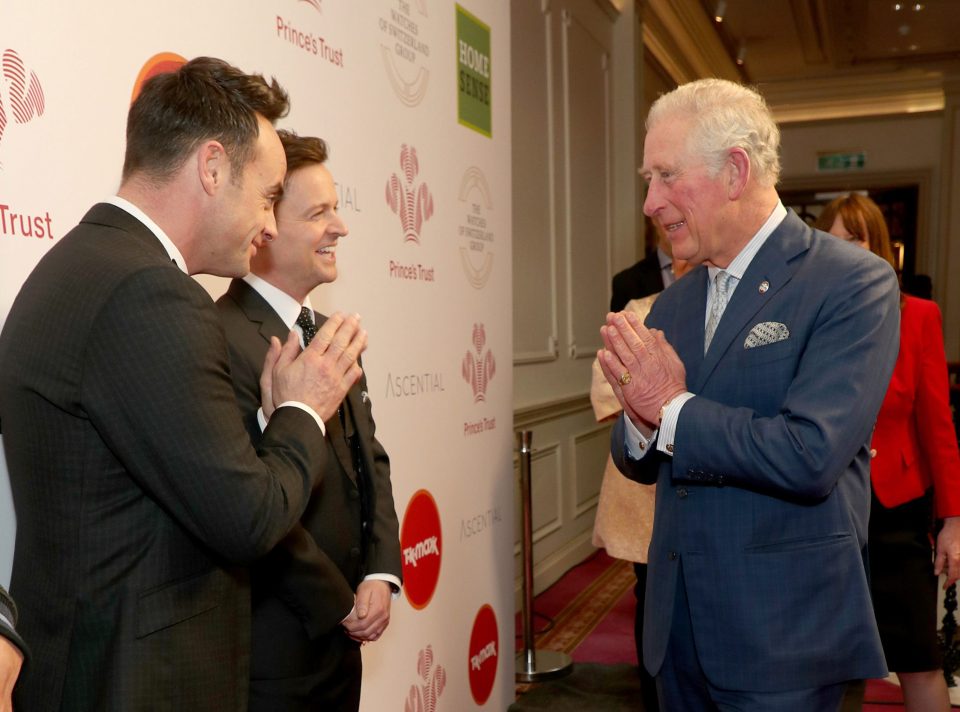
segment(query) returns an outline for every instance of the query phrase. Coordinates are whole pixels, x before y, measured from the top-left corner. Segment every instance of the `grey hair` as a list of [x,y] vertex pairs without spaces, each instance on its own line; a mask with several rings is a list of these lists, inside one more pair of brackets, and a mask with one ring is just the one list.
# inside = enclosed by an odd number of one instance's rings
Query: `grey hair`
[[763,97],[755,90],[727,80],[717,79],[702,79],[682,85],[657,99],[650,109],[646,122],[647,131],[666,118],[690,117],[693,123],[687,147],[690,152],[703,158],[711,175],[716,176],[726,162],[729,148],[741,148],[749,157],[752,171],[757,181],[765,187],[772,187],[779,181],[780,168],[779,151],[780,131]]

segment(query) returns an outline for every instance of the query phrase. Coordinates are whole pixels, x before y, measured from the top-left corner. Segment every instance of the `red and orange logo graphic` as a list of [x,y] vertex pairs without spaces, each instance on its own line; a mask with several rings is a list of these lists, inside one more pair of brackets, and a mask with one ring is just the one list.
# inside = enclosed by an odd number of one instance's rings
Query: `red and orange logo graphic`
[[427,490],[422,489],[414,493],[406,509],[400,535],[404,584],[403,589],[410,604],[418,610],[426,607],[434,595],[439,578],[442,556],[442,533],[439,513],[435,500]]
[[131,104],[138,97],[144,83],[151,78],[157,75],[176,71],[188,61],[185,58],[177,54],[168,52],[163,52],[153,56],[145,62],[138,75],[135,82],[131,97]]

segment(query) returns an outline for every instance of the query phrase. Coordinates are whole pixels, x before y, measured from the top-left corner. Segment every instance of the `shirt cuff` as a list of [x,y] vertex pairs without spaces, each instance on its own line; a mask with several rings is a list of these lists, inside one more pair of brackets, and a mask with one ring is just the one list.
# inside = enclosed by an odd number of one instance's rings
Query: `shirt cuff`
[[380,580],[385,581],[391,585],[392,600],[397,600],[400,596],[402,584],[399,578],[393,575],[389,574],[374,573],[364,577],[364,581],[371,580]]
[[657,439],[658,431],[654,430],[649,439],[644,436],[624,412],[623,416],[625,423],[625,443],[628,455],[634,460],[640,460],[649,452],[651,443]]
[[[325,436],[325,426],[322,420],[316,412],[309,406],[303,403],[295,401],[287,401],[280,404],[278,408],[286,406],[290,406],[299,408],[309,414],[315,421],[320,429],[322,435]],[[257,412],[257,418],[261,431],[265,430],[268,422],[261,406]]]
[[664,407],[660,425],[660,436],[657,443],[656,448],[660,451],[670,455],[674,454],[674,443],[679,416],[683,405],[690,399],[694,397],[694,393],[686,392],[675,397]]

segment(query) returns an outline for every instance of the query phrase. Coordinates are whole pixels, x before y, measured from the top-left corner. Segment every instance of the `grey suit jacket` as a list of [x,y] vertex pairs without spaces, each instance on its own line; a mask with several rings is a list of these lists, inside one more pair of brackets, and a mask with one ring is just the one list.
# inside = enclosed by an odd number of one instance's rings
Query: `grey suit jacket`
[[[356,464],[337,415],[327,421],[326,460],[321,473],[321,481],[299,526],[267,557],[253,568],[254,610],[254,675],[274,679],[303,665],[295,658],[313,658],[317,654],[307,640],[332,632],[342,636],[338,623],[351,611],[355,588],[367,573],[387,573],[402,578],[397,517],[393,500],[388,456],[376,437],[365,375],[349,391],[343,405],[347,430],[356,435],[358,455]],[[251,438],[257,442],[261,436],[256,414],[260,404],[259,375],[271,335],[284,339],[289,330],[269,304],[243,280],[234,280],[217,304],[229,344],[234,384]],[[278,631],[288,630],[293,620],[302,631],[284,638]],[[326,318],[316,315],[319,326]]]
[[299,519],[313,489],[322,452],[312,417],[297,408],[284,408],[274,416],[256,452],[243,425],[230,379],[227,347],[212,300],[198,284],[174,266],[158,241],[143,224],[121,209],[101,203],[44,256],[21,289],[0,336],[0,417],[18,524],[11,589],[20,606],[20,631],[33,647],[32,669],[18,688],[15,706],[24,710],[245,710],[249,661],[249,588],[244,567],[269,551]]
[[[728,689],[772,691],[816,687],[848,680],[884,676],[885,668],[863,565],[869,505],[869,443],[874,422],[889,381],[898,350],[899,292],[893,269],[870,253],[811,229],[791,212],[755,256],[729,302],[706,356],[703,352],[707,270],[701,266],[664,292],[654,305],[645,323],[663,330],[685,364],[688,389],[697,395],[682,406],[672,457],[654,450],[637,462],[625,456],[623,420],[614,429],[612,448],[619,469],[634,479],[658,484],[646,601],[644,657],[651,674],[659,670],[666,650],[677,585],[686,586],[698,652],[705,674],[716,685]],[[790,338],[747,349],[747,335],[763,321],[786,325]]]

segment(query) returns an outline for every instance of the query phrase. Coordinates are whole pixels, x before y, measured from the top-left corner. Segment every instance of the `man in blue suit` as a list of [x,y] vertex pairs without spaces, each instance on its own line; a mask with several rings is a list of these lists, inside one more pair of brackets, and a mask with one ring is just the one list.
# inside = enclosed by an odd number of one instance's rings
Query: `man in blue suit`
[[662,294],[644,324],[626,313],[610,314],[601,331],[605,346],[597,355],[625,410],[611,438],[613,455],[620,470],[633,480],[658,483],[645,612],[644,656],[666,710],[731,710],[803,712],[837,709],[848,681],[886,675],[863,564],[869,505],[869,441],[897,354],[899,318],[897,279],[887,263],[810,227],[782,205],[777,194],[779,131],[761,96],[737,83],[711,79],[689,83],[660,98],[648,114],[643,169],[649,187],[643,211],[665,225],[675,256],[701,265]]

